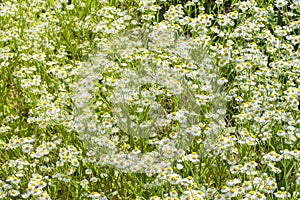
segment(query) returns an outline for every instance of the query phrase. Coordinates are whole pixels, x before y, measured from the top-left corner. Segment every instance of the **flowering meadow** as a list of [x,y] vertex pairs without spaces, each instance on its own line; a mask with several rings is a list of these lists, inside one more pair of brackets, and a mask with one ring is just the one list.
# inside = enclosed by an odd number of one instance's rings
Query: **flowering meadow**
[[189,1],[167,0],[5,0],[0,2],[0,164],[0,199],[25,199],[54,200],[63,199],[161,200],[242,199],[246,200],[271,199],[300,199],[300,51],[298,47],[300,40],[300,0],[253,1],[225,0]]

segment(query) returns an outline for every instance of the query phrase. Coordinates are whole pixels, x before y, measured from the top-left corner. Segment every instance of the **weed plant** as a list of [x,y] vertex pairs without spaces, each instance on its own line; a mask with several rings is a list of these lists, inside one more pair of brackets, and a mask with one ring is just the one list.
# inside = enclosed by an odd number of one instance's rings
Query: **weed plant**
[[0,149],[0,199],[7,199],[151,199],[181,199],[300,199],[300,183],[299,149],[300,128],[300,99],[299,30],[300,25],[299,0],[256,1],[224,0],[207,1],[131,0],[5,0],[0,2]]

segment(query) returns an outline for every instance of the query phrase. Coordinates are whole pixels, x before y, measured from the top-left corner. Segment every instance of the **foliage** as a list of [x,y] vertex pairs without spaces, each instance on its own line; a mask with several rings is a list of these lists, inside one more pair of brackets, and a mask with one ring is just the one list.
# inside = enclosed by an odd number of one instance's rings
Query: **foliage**
[[227,199],[298,199],[300,183],[299,149],[300,125],[299,100],[300,96],[299,34],[299,1],[294,0],[258,1],[218,0],[214,1],[140,0],[91,0],[87,1],[71,0],[7,0],[0,2],[0,135],[0,198],[8,199]]

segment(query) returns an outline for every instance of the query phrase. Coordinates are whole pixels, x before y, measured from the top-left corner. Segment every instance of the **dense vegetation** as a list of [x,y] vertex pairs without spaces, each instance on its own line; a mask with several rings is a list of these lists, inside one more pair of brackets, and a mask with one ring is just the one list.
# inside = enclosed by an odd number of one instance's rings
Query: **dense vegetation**
[[5,199],[170,199],[298,199],[300,190],[300,117],[300,65],[299,52],[300,2],[296,0],[257,1],[219,0],[214,1],[142,0],[6,0],[0,2],[0,149],[0,198]]

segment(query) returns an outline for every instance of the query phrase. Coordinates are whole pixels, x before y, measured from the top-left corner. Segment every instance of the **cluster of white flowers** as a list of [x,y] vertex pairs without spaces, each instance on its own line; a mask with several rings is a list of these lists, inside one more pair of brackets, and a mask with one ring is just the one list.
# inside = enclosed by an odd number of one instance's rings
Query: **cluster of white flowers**
[[[213,146],[216,136],[224,125],[224,115],[216,112],[224,105],[220,89],[222,83],[216,84],[217,74],[209,58],[201,60],[205,53],[200,50],[200,44],[193,44],[194,40],[182,37],[177,40],[174,31],[155,28],[153,32],[148,31],[134,30],[124,36],[114,37],[108,42],[97,45],[99,49],[90,57],[90,61],[82,68],[81,75],[74,87],[76,91],[73,100],[77,108],[75,130],[80,133],[80,137],[93,152],[100,157],[100,164],[113,166],[129,172],[145,172],[149,175],[158,173],[163,168],[170,166],[170,162],[178,156],[179,151],[187,150],[196,137],[207,137],[205,144],[207,149]],[[121,134],[136,140],[147,140],[155,135],[163,135],[164,139],[154,143],[157,149],[152,152],[142,152],[136,147],[131,151],[122,149],[123,144],[120,140]],[[100,86],[101,91],[107,95],[99,97],[102,104],[108,103],[111,108],[111,114],[104,118],[99,118],[95,113],[96,106],[94,102],[99,94],[99,81],[103,82]],[[202,130],[206,125],[199,126],[201,115],[201,105],[209,104],[214,108],[209,115],[213,115],[214,122],[207,124],[206,131]],[[210,92],[210,95],[198,94],[197,90]],[[116,73],[118,77],[106,77],[112,71]],[[167,127],[175,122],[179,127]],[[162,132],[165,128],[167,132],[171,132],[169,136]],[[193,72],[194,76],[185,76]],[[193,80],[197,81],[201,84],[196,85]],[[199,127],[196,134],[195,126]],[[174,61],[168,61],[171,56]],[[172,66],[175,61],[177,66]],[[143,35],[149,35],[146,39]],[[118,136],[114,137],[117,131]],[[179,53],[183,51],[183,56]],[[218,101],[218,105],[213,103]]]
[[253,1],[226,1],[222,0],[206,1],[193,0],[189,1],[145,0],[126,1],[32,0],[25,1],[8,0],[0,2],[0,92],[0,165],[0,199],[121,199],[282,199],[299,198],[300,178],[299,158],[300,154],[299,103],[300,93],[299,6],[300,0]]

